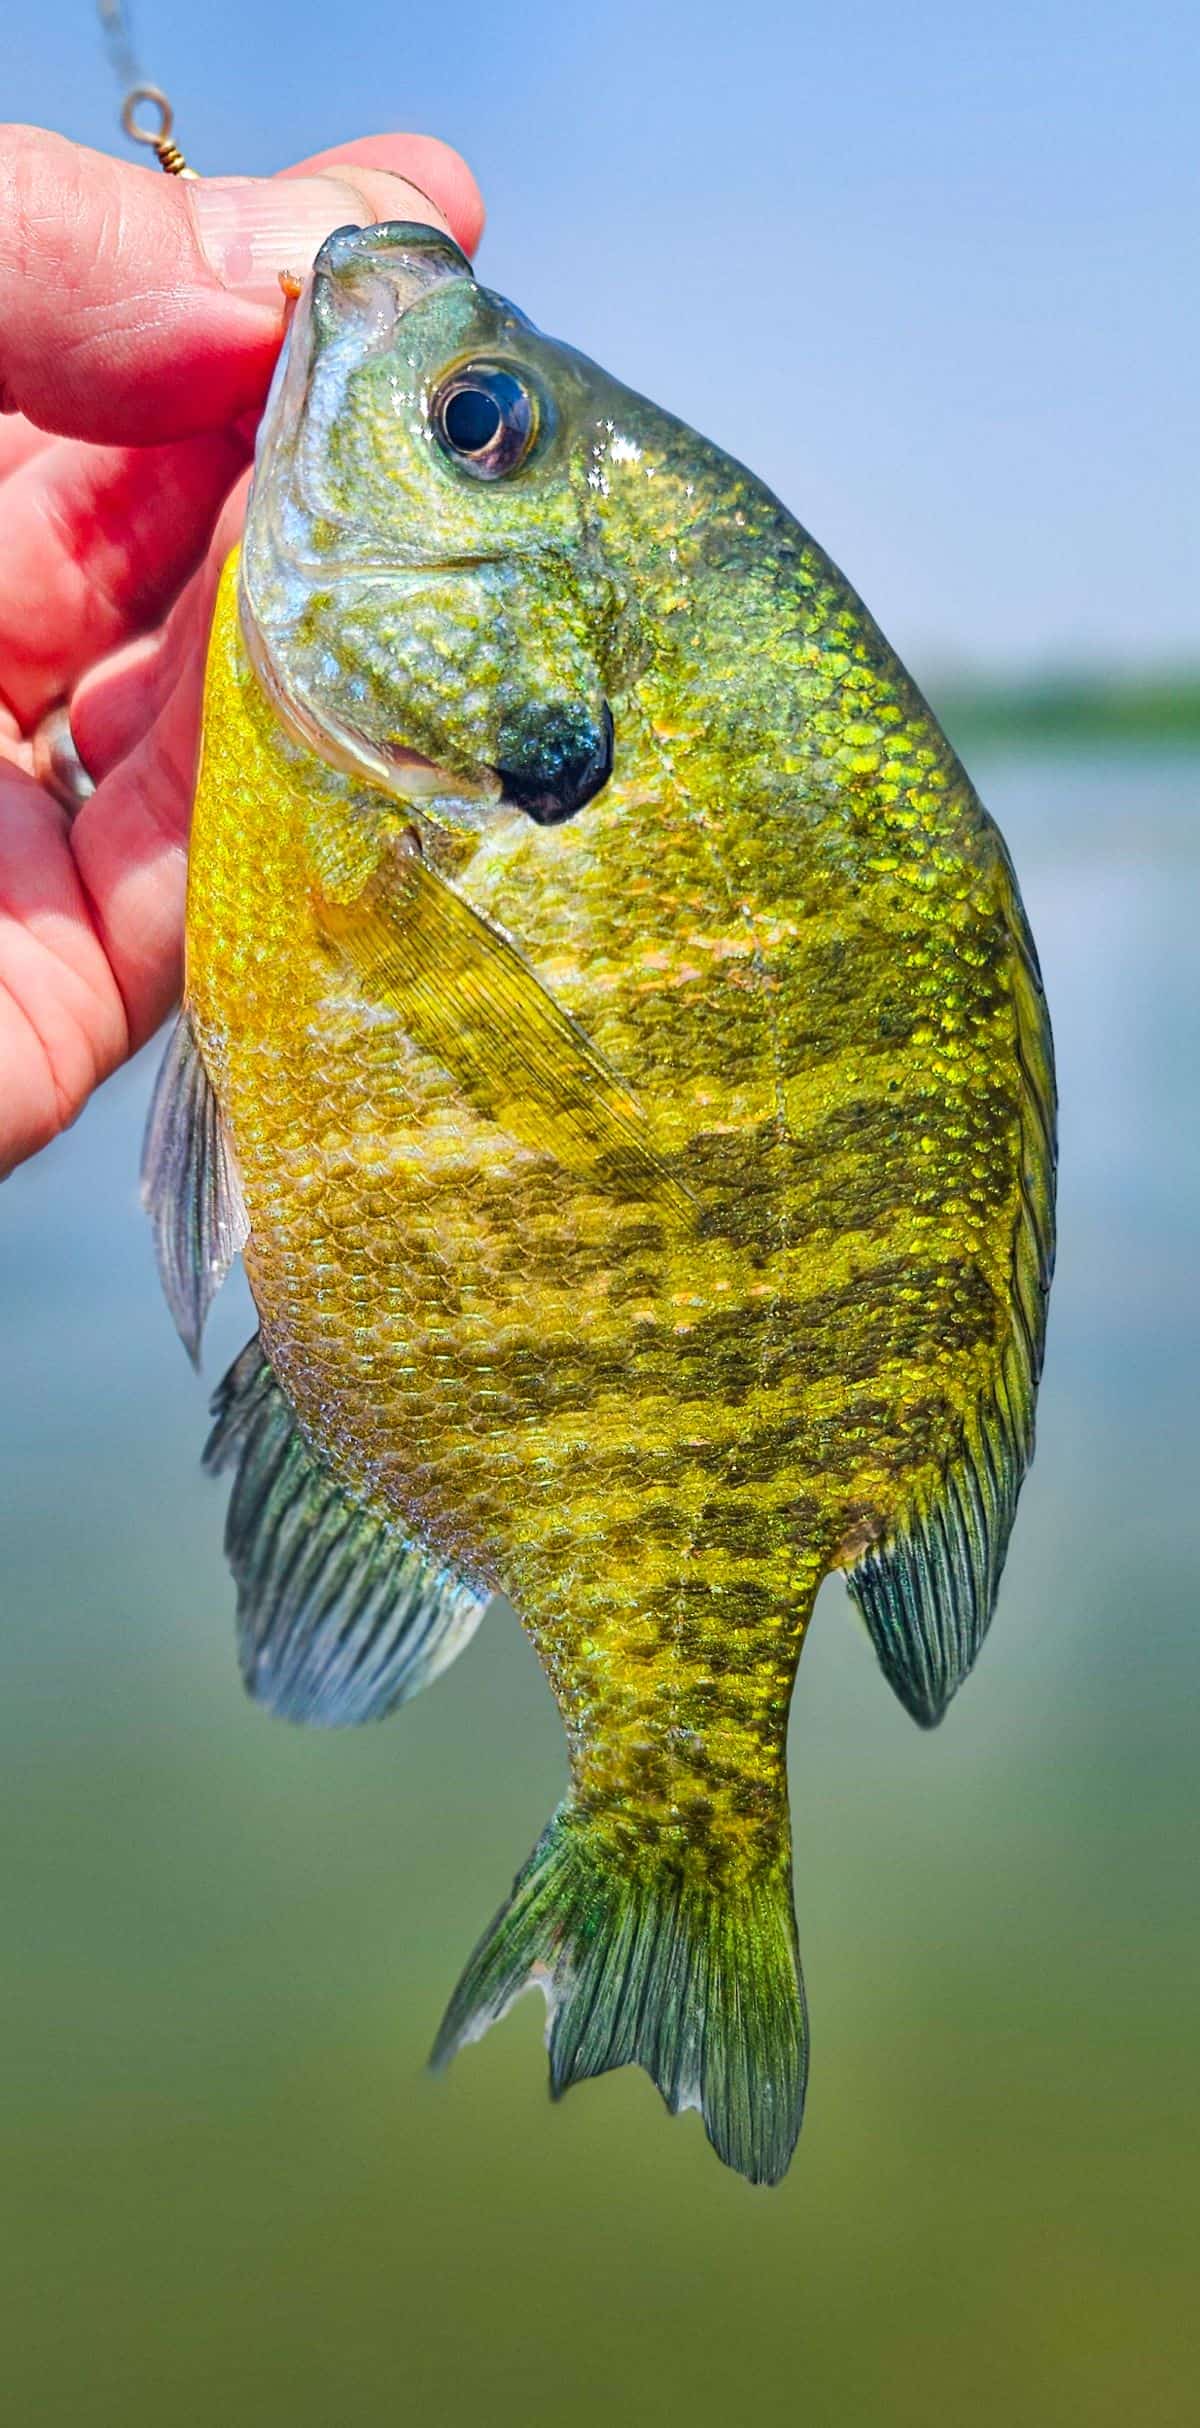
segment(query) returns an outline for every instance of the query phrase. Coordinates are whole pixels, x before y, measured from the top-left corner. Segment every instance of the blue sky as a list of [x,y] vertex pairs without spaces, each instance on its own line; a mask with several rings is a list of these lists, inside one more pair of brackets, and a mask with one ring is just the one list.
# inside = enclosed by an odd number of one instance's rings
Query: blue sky
[[[142,0],[135,20],[145,72],[170,86],[188,153],[209,170],[263,169],[353,133],[406,125],[446,135],[471,159],[490,203],[481,273],[541,322],[699,425],[767,477],[840,561],[918,672],[956,667],[1139,662],[1199,652],[1195,151],[1200,17],[1194,6],[1070,0],[785,7],[763,0],[509,9],[473,0],[434,9],[363,0],[341,10],[303,0]],[[103,145],[114,143],[114,88],[86,0],[8,0],[0,97],[4,110]]]

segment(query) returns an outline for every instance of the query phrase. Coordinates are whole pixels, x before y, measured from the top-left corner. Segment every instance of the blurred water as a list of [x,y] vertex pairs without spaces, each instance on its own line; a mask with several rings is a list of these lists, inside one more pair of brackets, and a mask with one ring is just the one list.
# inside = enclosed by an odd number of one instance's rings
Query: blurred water
[[[361,1737],[305,1737],[256,1714],[235,1684],[219,1490],[197,1475],[205,1407],[158,1297],[134,1185],[148,1058],[108,1089],[74,1134],[8,1186],[0,1210],[0,1476],[4,1587],[0,1775],[5,1993],[0,2035],[6,2414],[19,2422],[327,2428],[409,2416],[437,2422],[779,2421],[886,2427],[1193,2420],[1197,2233],[1196,1550],[1200,988],[1196,952],[1200,766],[1183,758],[1054,759],[976,769],[1014,847],[1055,1010],[1063,1101],[1062,1243],[1040,1437],[992,1641],[944,1731],[925,1740],[892,1703],[834,1587],[806,1651],[792,1734],[798,1899],[815,2038],[809,2121],[786,2187],[757,2195],[716,2166],[694,2118],[671,2126],[641,2075],[612,2076],[550,2109],[534,1999],[436,2085],[421,2062],[457,1968],[559,1794],[563,1762],[556,1715],[515,1622],[498,1612],[455,1672],[407,1715]],[[216,1311],[207,1363],[214,1377],[249,1329],[239,1286]]]

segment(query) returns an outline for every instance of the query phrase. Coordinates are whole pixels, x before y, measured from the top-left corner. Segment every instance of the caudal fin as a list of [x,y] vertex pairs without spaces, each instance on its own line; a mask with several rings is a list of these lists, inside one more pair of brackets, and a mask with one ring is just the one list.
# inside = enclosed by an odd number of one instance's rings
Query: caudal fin
[[807,2067],[807,2028],[787,1855],[748,1881],[718,1883],[618,1857],[568,1800],[550,1824],[514,1885],[513,1894],[476,1949],[449,2005],[431,2060],[436,2068],[488,2029],[531,1982],[545,1991],[552,2095],[558,2097],[576,2081],[636,2062],[651,2075],[671,2111],[697,2107],[717,2155],[755,2183],[776,2183],[787,2170],[802,2118]]

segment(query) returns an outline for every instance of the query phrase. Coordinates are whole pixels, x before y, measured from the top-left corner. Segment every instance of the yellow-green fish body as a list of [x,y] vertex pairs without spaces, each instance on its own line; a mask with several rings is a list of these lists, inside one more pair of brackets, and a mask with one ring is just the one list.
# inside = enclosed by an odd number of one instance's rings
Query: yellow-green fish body
[[784,1737],[796,1664],[819,1581],[846,1570],[889,1678],[918,1720],[937,1720],[985,1632],[1030,1444],[1052,1243],[1053,1076],[1043,997],[1008,857],[933,717],[843,578],[768,491],[711,445],[528,327],[428,231],[379,229],[330,240],[267,419],[241,570],[228,568],[214,625],[191,856],[184,1089],[209,1145],[187,1331],[241,1242],[262,1331],[221,1392],[213,1461],[238,1465],[230,1523],[248,1681],[273,1706],[313,1720],[370,1717],[444,1667],[495,1590],[510,1596],[534,1640],[567,1726],[571,1790],[451,2004],[442,2050],[480,2031],[531,1977],[547,1990],[554,2085],[636,2057],[674,2105],[698,2104],[720,2153],[759,2179],[782,2173],[799,2124],[807,2049],[791,1899]]

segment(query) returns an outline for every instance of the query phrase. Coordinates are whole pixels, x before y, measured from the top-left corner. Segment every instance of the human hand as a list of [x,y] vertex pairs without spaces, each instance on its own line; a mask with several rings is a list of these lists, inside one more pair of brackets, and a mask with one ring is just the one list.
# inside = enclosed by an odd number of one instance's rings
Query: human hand
[[[280,273],[305,273],[323,237],[336,225],[402,218],[447,227],[468,252],[478,240],[484,212],[470,172],[449,148],[424,136],[381,136],[338,147],[273,180],[178,180],[109,159],[34,128],[0,127],[0,1176],[70,1124],[94,1088],[152,1033],[179,992],[188,826],[206,636],[216,575],[239,530],[254,432],[285,325]],[[39,727],[56,705],[66,704],[75,749],[97,787],[72,820],[44,781]]]

